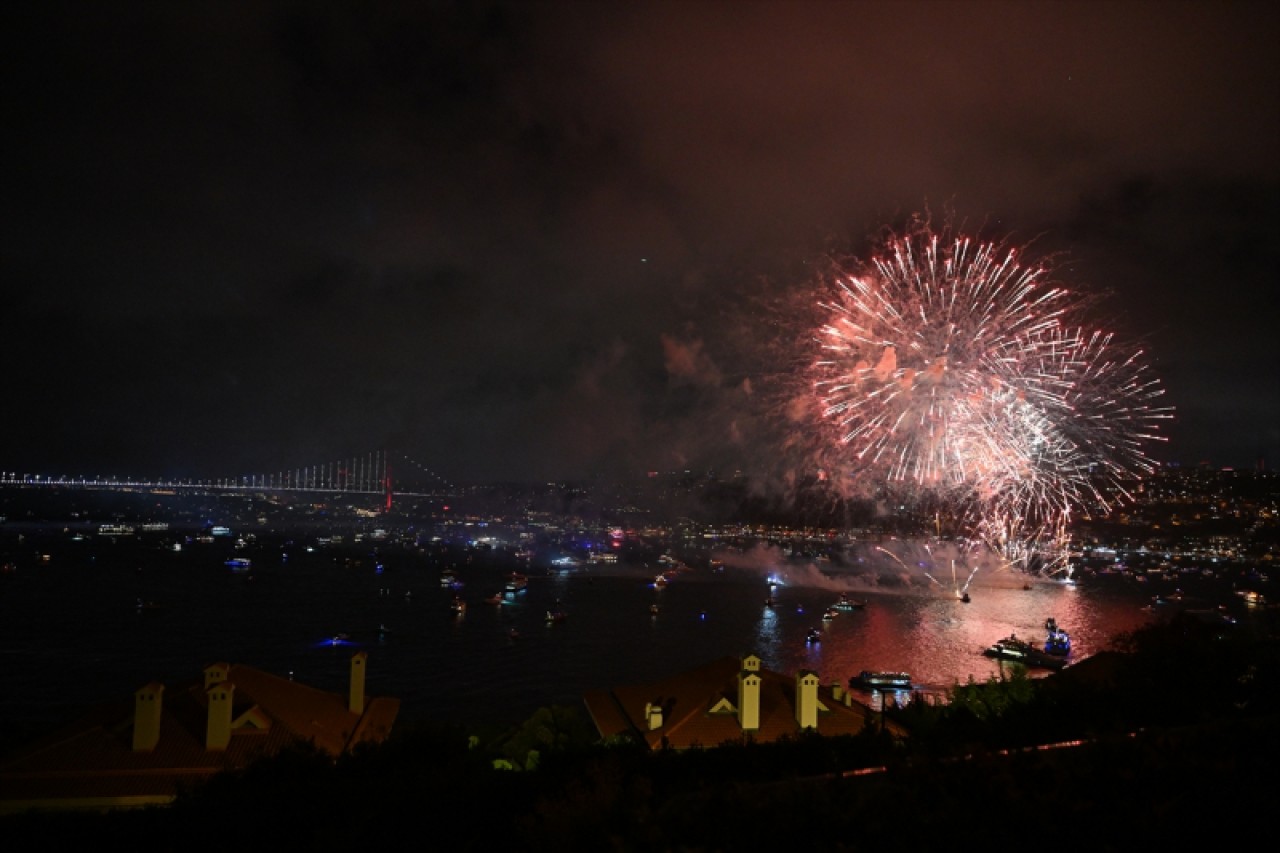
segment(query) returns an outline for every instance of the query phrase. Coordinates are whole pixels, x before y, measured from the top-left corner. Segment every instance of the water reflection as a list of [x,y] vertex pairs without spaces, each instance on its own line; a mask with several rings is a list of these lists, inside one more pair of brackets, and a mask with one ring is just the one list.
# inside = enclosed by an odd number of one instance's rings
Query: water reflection
[[771,586],[769,596],[764,605],[760,607],[760,615],[754,636],[754,647],[757,654],[761,655],[762,659],[767,659],[778,654],[782,641],[779,616],[773,596],[775,587]]
[[[909,671],[916,683],[946,686],[999,673],[999,663],[982,655],[983,648],[1012,633],[1042,642],[1049,616],[1072,635],[1073,659],[1088,656],[1154,615],[1141,609],[1151,596],[1125,594],[1114,586],[1080,586],[1041,581],[1024,590],[1021,577],[978,572],[969,585],[973,601],[962,604],[951,590],[915,578],[897,586],[789,567],[771,608],[766,571],[684,572],[656,590],[652,568],[625,565],[530,577],[527,589],[491,607],[484,602],[516,565],[467,566],[467,585],[459,590],[439,587],[438,570],[388,563],[384,573],[337,565],[322,554],[298,554],[285,569],[265,570],[255,584],[231,583],[224,567],[186,551],[147,568],[141,590],[133,563],[82,568],[57,564],[7,577],[0,608],[0,631],[11,688],[3,710],[12,716],[36,715],[41,704],[84,704],[125,695],[152,678],[181,684],[211,659],[244,663],[278,673],[296,672],[299,680],[328,690],[345,691],[351,642],[371,650],[368,687],[372,694],[399,696],[405,717],[463,718],[486,709],[516,717],[549,703],[577,703],[588,689],[650,682],[720,657],[755,652],[775,671],[815,670],[825,685],[865,670]],[[866,606],[822,618],[843,592],[854,593]],[[146,620],[136,618],[138,596],[167,605]],[[546,611],[562,607],[570,618],[547,630]],[[468,600],[465,617],[450,611],[454,595]],[[805,634],[819,629],[819,642],[806,645]]]
[[796,643],[782,644],[775,659],[765,658],[768,666],[783,671],[820,666],[824,682],[864,670],[909,671],[915,683],[940,689],[972,679],[980,681],[1000,674],[1000,662],[983,656],[983,651],[997,640],[1013,634],[1042,644],[1046,619],[1052,618],[1072,636],[1072,659],[1082,659],[1106,647],[1118,635],[1142,625],[1150,616],[1134,605],[1133,597],[1080,588],[1068,583],[1036,583],[1028,589],[1013,585],[971,585],[971,601],[965,604],[946,592],[932,593],[919,589],[869,594],[866,610],[841,614],[825,626],[820,651]]

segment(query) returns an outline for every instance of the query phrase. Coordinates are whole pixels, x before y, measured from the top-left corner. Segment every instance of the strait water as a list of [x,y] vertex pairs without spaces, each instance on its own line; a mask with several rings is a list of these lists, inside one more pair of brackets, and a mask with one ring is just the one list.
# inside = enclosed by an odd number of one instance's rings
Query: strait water
[[[768,587],[761,569],[696,569],[678,574],[663,589],[653,586],[657,563],[594,564],[556,573],[496,552],[445,562],[403,549],[346,554],[292,542],[254,549],[251,573],[227,568],[228,544],[189,544],[175,553],[169,543],[113,543],[98,536],[69,544],[64,533],[54,548],[25,537],[0,581],[0,661],[5,687],[0,700],[0,720],[23,723],[60,718],[100,700],[126,699],[151,679],[174,685],[199,679],[203,665],[217,661],[247,664],[335,692],[345,692],[350,655],[361,648],[369,653],[367,692],[402,699],[401,719],[518,721],[543,704],[577,704],[587,689],[643,683],[728,655],[758,652],[767,667],[788,674],[802,668],[816,670],[824,683],[843,682],[862,669],[908,670],[917,684],[937,688],[997,674],[1000,664],[982,655],[983,648],[1012,633],[1040,642],[1046,617],[1053,617],[1073,638],[1072,660],[1082,659],[1159,614],[1148,606],[1156,585],[1100,576],[1074,585],[1042,580],[1025,589],[1022,575],[977,572],[970,585],[971,603],[958,602],[953,590],[915,576],[904,585],[868,587],[838,568],[776,566],[784,581],[767,608]],[[484,603],[514,568],[528,573],[528,588],[497,605]],[[823,623],[822,614],[844,588],[867,605]],[[458,561],[459,589],[441,586],[441,570]],[[556,607],[568,614],[564,622],[548,625],[545,612]],[[455,594],[468,603],[462,616],[450,611]],[[806,631],[820,628],[820,642],[805,643]]]

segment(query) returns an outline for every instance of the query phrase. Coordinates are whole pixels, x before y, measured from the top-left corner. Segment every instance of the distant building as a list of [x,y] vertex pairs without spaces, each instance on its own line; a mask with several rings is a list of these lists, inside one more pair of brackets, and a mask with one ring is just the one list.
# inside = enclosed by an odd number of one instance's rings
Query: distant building
[[652,684],[588,692],[584,697],[587,710],[601,737],[636,736],[653,749],[711,747],[733,742],[768,742],[796,736],[808,729],[826,735],[854,735],[869,726],[882,726],[895,736],[905,736],[905,729],[859,702],[838,682],[824,688],[813,671],[801,670],[792,677],[763,668],[759,656],[749,654],[741,658],[727,657]]
[[330,693],[246,666],[216,663],[205,667],[203,681],[170,691],[155,681],[136,690],[131,709],[126,701],[102,706],[64,729],[0,761],[0,815],[35,809],[106,809],[169,804],[177,794],[224,770],[236,769],[298,743],[310,742],[335,758],[362,742],[386,739],[399,712],[399,699],[365,697],[366,652],[352,656],[348,694]]

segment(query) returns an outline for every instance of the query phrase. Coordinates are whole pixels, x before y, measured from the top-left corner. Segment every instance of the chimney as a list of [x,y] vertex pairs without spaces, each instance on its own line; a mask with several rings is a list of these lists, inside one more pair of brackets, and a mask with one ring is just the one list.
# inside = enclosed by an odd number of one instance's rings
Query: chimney
[[832,699],[838,702],[842,701],[844,694],[844,689],[839,680],[831,682]]
[[745,731],[759,730],[761,678],[758,672],[744,668],[738,675],[738,718],[741,728]]
[[795,705],[796,719],[801,729],[816,729],[818,721],[817,707],[818,703],[818,676],[814,671],[802,670],[796,673],[796,686]]
[[158,682],[151,682],[135,692],[135,715],[132,745],[133,751],[151,751],[158,745],[162,707],[163,685]]
[[651,731],[661,728],[663,724],[663,710],[661,705],[656,703],[646,703],[645,712],[648,730]]
[[210,687],[228,680],[230,664],[223,662],[208,664],[204,669],[204,685],[206,692]]
[[352,656],[351,662],[349,696],[349,710],[358,715],[363,715],[365,702],[365,677],[367,653],[363,651],[359,651]]
[[223,680],[207,690],[208,712],[206,735],[206,750],[225,750],[230,743],[233,701],[235,685]]

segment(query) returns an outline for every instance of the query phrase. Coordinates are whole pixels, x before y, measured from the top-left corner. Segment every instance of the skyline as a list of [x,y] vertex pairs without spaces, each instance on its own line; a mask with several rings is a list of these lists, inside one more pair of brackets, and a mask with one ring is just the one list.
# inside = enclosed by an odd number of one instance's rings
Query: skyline
[[394,447],[453,481],[565,479],[686,468],[769,472],[779,436],[763,428],[757,389],[787,364],[777,351],[778,307],[806,292],[825,257],[865,253],[878,229],[921,211],[949,215],[982,237],[1013,240],[1052,260],[1067,285],[1098,297],[1097,318],[1141,345],[1177,416],[1149,452],[1155,461],[1243,468],[1280,461],[1280,366],[1271,298],[1280,251],[1280,62],[1273,57],[1280,16],[1269,4],[739,3],[380,3],[354,8],[273,2],[208,6],[49,4],[4,12],[16,44],[4,63],[16,150],[5,162],[1,334],[6,344],[6,417],[0,420],[0,469],[85,474],[108,469],[175,477],[217,477],[289,469]]

